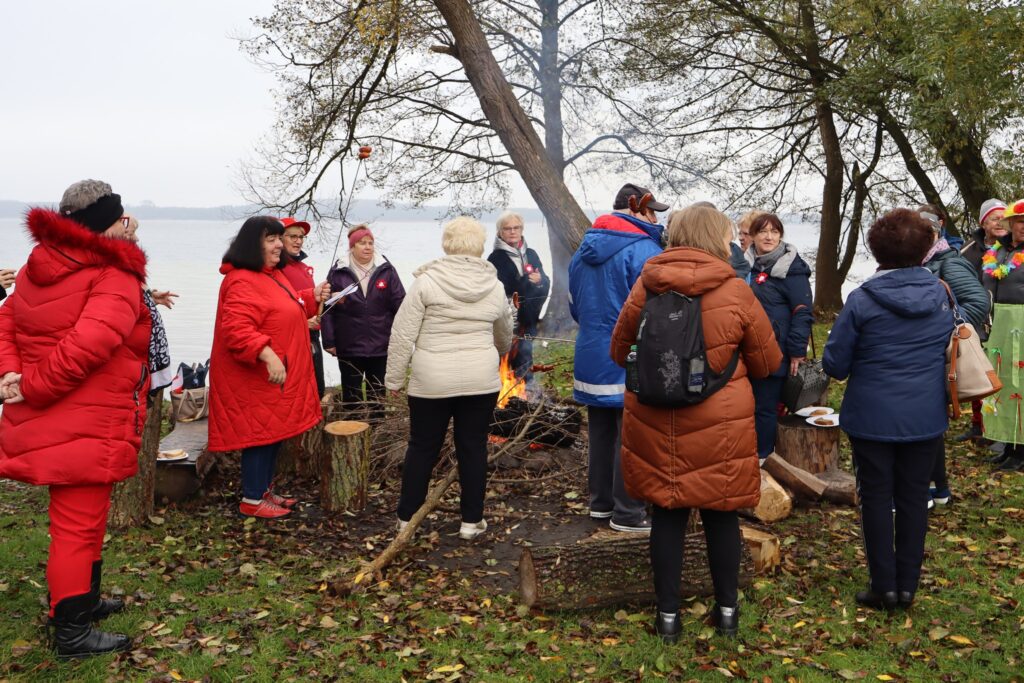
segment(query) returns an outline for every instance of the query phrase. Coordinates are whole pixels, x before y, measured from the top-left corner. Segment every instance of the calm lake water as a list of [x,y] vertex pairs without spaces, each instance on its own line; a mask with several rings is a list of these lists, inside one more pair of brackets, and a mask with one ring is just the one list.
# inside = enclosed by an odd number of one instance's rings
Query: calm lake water
[[[218,270],[223,253],[242,221],[144,220],[139,227],[140,243],[149,256],[149,285],[161,289],[170,289],[180,295],[173,310],[160,309],[167,327],[173,363],[204,361],[210,356],[218,290],[222,277]],[[413,271],[423,263],[443,255],[440,244],[443,221],[381,222],[373,225],[378,252],[386,256],[396,268],[407,289],[411,285]],[[20,219],[0,219],[0,267],[21,268],[32,246]],[[817,225],[789,224],[786,239],[796,244],[805,257],[812,261],[816,251]],[[309,264],[313,266],[318,282],[325,274],[335,244],[314,238],[308,243]],[[528,224],[525,235],[529,245],[537,251],[545,265],[551,264],[546,232],[542,226]],[[844,290],[845,295],[875,269],[874,261],[862,254],[858,257]],[[337,382],[339,378],[337,365],[328,357],[326,371],[329,382]],[[494,226],[484,224],[488,229],[488,254],[494,238]],[[347,242],[340,250],[347,252]]]

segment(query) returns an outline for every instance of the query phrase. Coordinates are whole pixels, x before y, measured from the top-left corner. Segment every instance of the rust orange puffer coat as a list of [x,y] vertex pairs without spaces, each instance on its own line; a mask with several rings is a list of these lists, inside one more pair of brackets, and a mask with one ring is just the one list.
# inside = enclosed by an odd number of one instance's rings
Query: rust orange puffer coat
[[730,264],[702,250],[678,246],[648,260],[619,317],[612,336],[611,355],[622,366],[634,340],[648,292],[676,291],[689,296],[701,296],[702,321],[709,364],[714,371],[722,371],[738,346],[741,352],[737,368],[727,385],[697,405],[677,408],[660,408],[640,404],[632,392],[625,393],[622,445],[622,471],[628,494],[665,508],[699,508],[726,511],[755,506],[759,501],[760,479],[754,422],[754,401],[748,377],[765,378],[779,366],[783,357],[767,317],[749,286],[736,277]]

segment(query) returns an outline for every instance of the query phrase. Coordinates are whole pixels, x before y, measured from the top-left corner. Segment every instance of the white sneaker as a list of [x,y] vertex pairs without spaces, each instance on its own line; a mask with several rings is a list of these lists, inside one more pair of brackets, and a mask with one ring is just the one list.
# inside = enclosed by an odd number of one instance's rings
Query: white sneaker
[[462,522],[459,533],[459,537],[464,540],[472,540],[481,534],[485,532],[487,528],[487,524],[485,520],[482,520],[477,523],[472,523]]
[[407,527],[409,522],[408,521],[404,521],[399,519],[397,523],[397,531],[400,533]]

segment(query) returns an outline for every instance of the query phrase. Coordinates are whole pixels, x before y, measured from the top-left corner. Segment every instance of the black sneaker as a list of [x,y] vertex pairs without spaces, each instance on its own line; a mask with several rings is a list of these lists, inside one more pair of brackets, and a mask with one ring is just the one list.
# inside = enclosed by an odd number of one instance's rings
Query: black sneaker
[[953,440],[956,442],[974,441],[982,439],[982,431],[980,425],[972,424],[969,429],[965,432],[956,436]]
[[615,531],[642,534],[649,534],[651,530],[651,521],[649,517],[645,517],[637,522],[625,524],[616,522],[613,518],[610,524],[610,528]]

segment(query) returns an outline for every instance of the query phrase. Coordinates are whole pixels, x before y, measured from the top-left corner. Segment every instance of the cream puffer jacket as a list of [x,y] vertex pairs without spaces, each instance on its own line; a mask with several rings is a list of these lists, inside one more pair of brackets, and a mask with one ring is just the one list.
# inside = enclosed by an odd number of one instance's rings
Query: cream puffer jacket
[[499,359],[510,350],[513,324],[511,310],[493,266],[485,259],[468,256],[446,256],[423,265],[414,273],[415,279],[394,320],[389,346],[385,386],[391,390],[400,390],[405,384],[407,367],[412,366],[408,395],[421,398],[437,398],[494,393],[500,391]]

